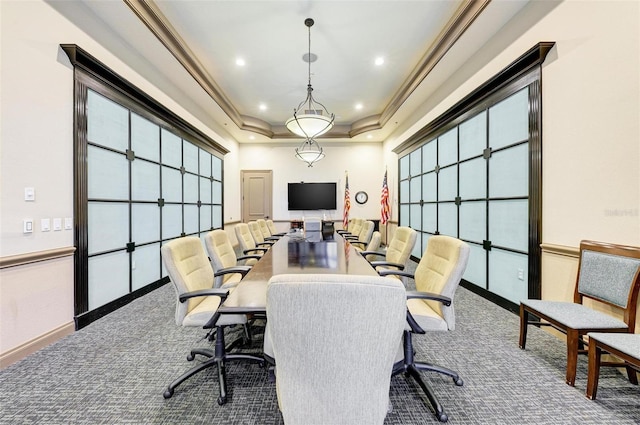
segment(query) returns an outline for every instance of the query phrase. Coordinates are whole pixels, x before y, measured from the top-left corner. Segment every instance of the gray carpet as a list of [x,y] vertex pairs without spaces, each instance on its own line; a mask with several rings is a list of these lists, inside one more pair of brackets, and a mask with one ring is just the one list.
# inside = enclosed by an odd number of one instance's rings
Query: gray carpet
[[[190,348],[207,345],[203,330],[179,328],[174,321],[174,289],[168,284],[0,372],[0,424],[281,424],[274,384],[268,381],[266,371],[253,364],[231,363],[227,370],[230,399],[225,406],[217,406],[217,379],[215,369],[210,369],[189,380],[179,387],[171,399],[165,400],[161,394],[169,383],[193,364],[184,360]],[[418,359],[446,365],[458,371],[464,379],[464,386],[458,387],[449,379],[432,373],[428,377],[453,424],[640,424],[640,388],[632,385],[615,369],[603,368],[596,402],[585,398],[587,359],[581,356],[575,388],[565,385],[565,346],[560,340],[537,328],[530,328],[527,350],[518,349],[518,321],[517,316],[460,287],[456,295],[457,327],[454,332],[430,334],[414,338]],[[393,408],[384,424],[437,424],[415,382],[400,375],[393,378],[390,393]]]

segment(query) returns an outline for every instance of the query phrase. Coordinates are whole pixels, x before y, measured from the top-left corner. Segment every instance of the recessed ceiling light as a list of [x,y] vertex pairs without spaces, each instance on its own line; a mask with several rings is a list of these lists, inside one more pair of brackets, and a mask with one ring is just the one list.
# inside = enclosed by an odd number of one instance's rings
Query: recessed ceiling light
[[358,103],[355,105],[355,109],[357,110],[361,110],[363,108],[363,104],[362,103]]
[[235,63],[236,63],[237,66],[241,66],[242,67],[246,65],[246,63],[244,59],[242,58],[237,58]]
[[255,140],[255,136],[252,135],[250,136],[249,137],[250,140]]
[[267,109],[267,108],[266,104],[262,103],[259,105],[259,109],[262,111],[266,111]]
[[377,57],[374,62],[376,66],[380,66],[384,64],[384,62],[385,62],[383,57]]
[[373,137],[370,133],[368,136],[367,134],[367,139],[372,139]]

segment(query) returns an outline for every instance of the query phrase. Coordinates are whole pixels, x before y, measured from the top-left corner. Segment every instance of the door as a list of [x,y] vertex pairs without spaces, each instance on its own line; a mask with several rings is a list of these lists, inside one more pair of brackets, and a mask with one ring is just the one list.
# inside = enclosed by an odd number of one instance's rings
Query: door
[[241,170],[242,188],[242,221],[246,223],[253,220],[267,218],[271,218],[272,214],[272,170]]

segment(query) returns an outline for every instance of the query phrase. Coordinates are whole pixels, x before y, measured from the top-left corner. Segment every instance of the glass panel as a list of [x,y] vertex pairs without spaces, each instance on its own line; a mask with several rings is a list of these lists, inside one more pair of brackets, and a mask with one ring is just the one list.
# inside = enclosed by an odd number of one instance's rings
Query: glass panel
[[437,175],[434,171],[429,173],[422,176],[422,199],[426,202],[432,202],[437,200],[437,178],[436,180]]
[[200,231],[209,231],[212,227],[212,207],[209,205],[202,205],[200,208]]
[[200,148],[199,153],[199,174],[202,176],[209,177],[212,175],[211,170],[211,154]]
[[161,278],[160,273],[160,243],[140,247],[136,247],[135,251],[132,254],[132,258],[134,263],[132,271],[132,290],[136,290],[155,282]]
[[486,198],[486,194],[487,190],[486,185],[486,160],[481,157],[465,162],[459,164],[460,192],[461,199],[471,199]]
[[493,245],[501,246],[512,249],[528,252],[528,200],[501,200],[501,201],[489,201],[489,237]]
[[135,160],[131,163],[132,177],[132,199],[136,200],[157,201],[160,196],[160,165],[142,160]]
[[486,138],[486,111],[483,111],[474,117],[459,125],[460,151],[460,161],[483,154],[483,150],[487,147]]
[[222,218],[222,206],[213,206],[213,226],[215,229],[222,228],[223,221]]
[[162,167],[162,198],[167,202],[182,202],[182,176],[180,171],[170,168],[166,167]]
[[136,158],[143,158],[158,162],[159,162],[159,154],[160,150],[159,146],[159,137],[160,133],[158,125],[157,125],[142,117],[132,112],[131,115],[131,140],[132,150],[134,151]]
[[448,235],[450,236],[457,237],[457,225],[458,221],[457,206],[453,203],[439,203],[438,206],[438,230],[440,234]]
[[199,210],[197,205],[184,205],[184,232],[187,234],[197,233],[199,230]]
[[466,240],[481,243],[486,239],[486,202],[484,201],[462,202],[459,208],[460,220],[459,226],[460,228],[460,238]]
[[213,181],[215,182],[212,182],[213,196],[212,202],[215,204],[222,204],[222,183],[217,181]]
[[528,128],[528,88],[525,88],[518,92],[489,109],[489,146],[493,149],[497,149],[515,143],[528,140],[529,129]]
[[162,209],[162,239],[168,239],[178,237],[182,234],[182,205],[165,205]]
[[[528,292],[527,288],[528,284],[528,259],[527,255],[509,252],[498,249],[492,249],[489,253],[489,272],[490,280],[488,289],[492,292],[505,298],[517,304],[523,299],[528,298]],[[519,280],[519,273],[523,275],[523,280]]]
[[400,219],[399,225],[402,226],[408,226],[409,222],[409,205],[407,204],[403,204],[401,205],[400,206],[400,215],[399,219]]
[[92,310],[105,304],[121,297],[129,293],[129,254],[123,251],[88,258],[88,294],[89,310]]
[[437,155],[437,143],[435,139],[422,146],[423,168],[423,172],[426,172],[434,170],[438,160]]
[[400,180],[405,179],[409,177],[409,156],[407,155],[401,158],[400,159],[400,166],[399,164],[400,170]]
[[437,229],[437,220],[436,222],[437,214],[437,204],[425,204],[422,209],[422,220],[423,226],[422,230],[432,233],[435,233]]
[[440,167],[452,164],[458,162],[457,134],[457,127],[450,130],[446,133],[442,135],[438,138],[438,164]]
[[417,204],[412,204],[410,207],[410,216],[409,227],[410,227],[416,230],[422,230],[422,226],[421,222],[422,216],[422,211],[421,213],[422,207]]
[[212,174],[215,180],[222,180],[222,161],[221,159],[214,156],[212,156]]
[[162,161],[163,164],[172,166],[179,169],[182,165],[182,140],[177,136],[164,129],[161,130]]
[[409,182],[408,180],[404,180],[400,182],[400,202],[404,203],[408,203],[409,201]]
[[212,203],[212,184],[209,178],[199,177],[200,185],[200,201],[203,203]]
[[419,202],[421,199],[422,192],[421,183],[421,179],[418,175],[418,177],[411,178],[410,183],[410,202]]
[[457,166],[451,166],[444,169],[441,169],[438,175],[438,191],[439,201],[455,200],[457,193]]
[[129,240],[129,205],[125,203],[88,202],[88,255],[109,250],[125,248]]
[[97,144],[123,152],[127,151],[129,144],[129,111],[125,108],[91,90],[88,90],[87,107],[87,137],[89,142]]
[[489,197],[503,197],[524,196],[528,196],[528,180],[529,168],[528,143],[520,145],[501,151],[493,153],[489,161]]
[[88,197],[91,199],[129,199],[129,162],[123,154],[116,153],[100,148],[92,146],[88,146],[87,158],[88,176]]
[[421,156],[421,150],[417,149],[410,154],[410,174],[412,177],[418,175],[422,173]]
[[198,147],[184,140],[183,145],[183,163],[185,170],[197,174],[198,172],[199,159],[198,158]]
[[132,203],[132,241],[139,244],[160,240],[160,220],[161,208],[156,204],[144,204]]
[[463,276],[464,279],[478,286],[486,289],[486,251],[480,246],[474,244],[470,244],[470,252],[467,267]]
[[195,175],[186,173],[188,174],[184,174],[184,203],[198,203],[199,178]]

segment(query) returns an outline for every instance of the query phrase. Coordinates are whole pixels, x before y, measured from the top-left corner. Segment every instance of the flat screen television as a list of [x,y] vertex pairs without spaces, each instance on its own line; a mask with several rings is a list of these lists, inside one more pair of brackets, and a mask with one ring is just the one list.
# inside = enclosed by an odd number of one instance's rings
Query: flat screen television
[[337,209],[336,204],[336,183],[331,183],[288,183],[288,210],[292,211],[297,210],[333,210]]

